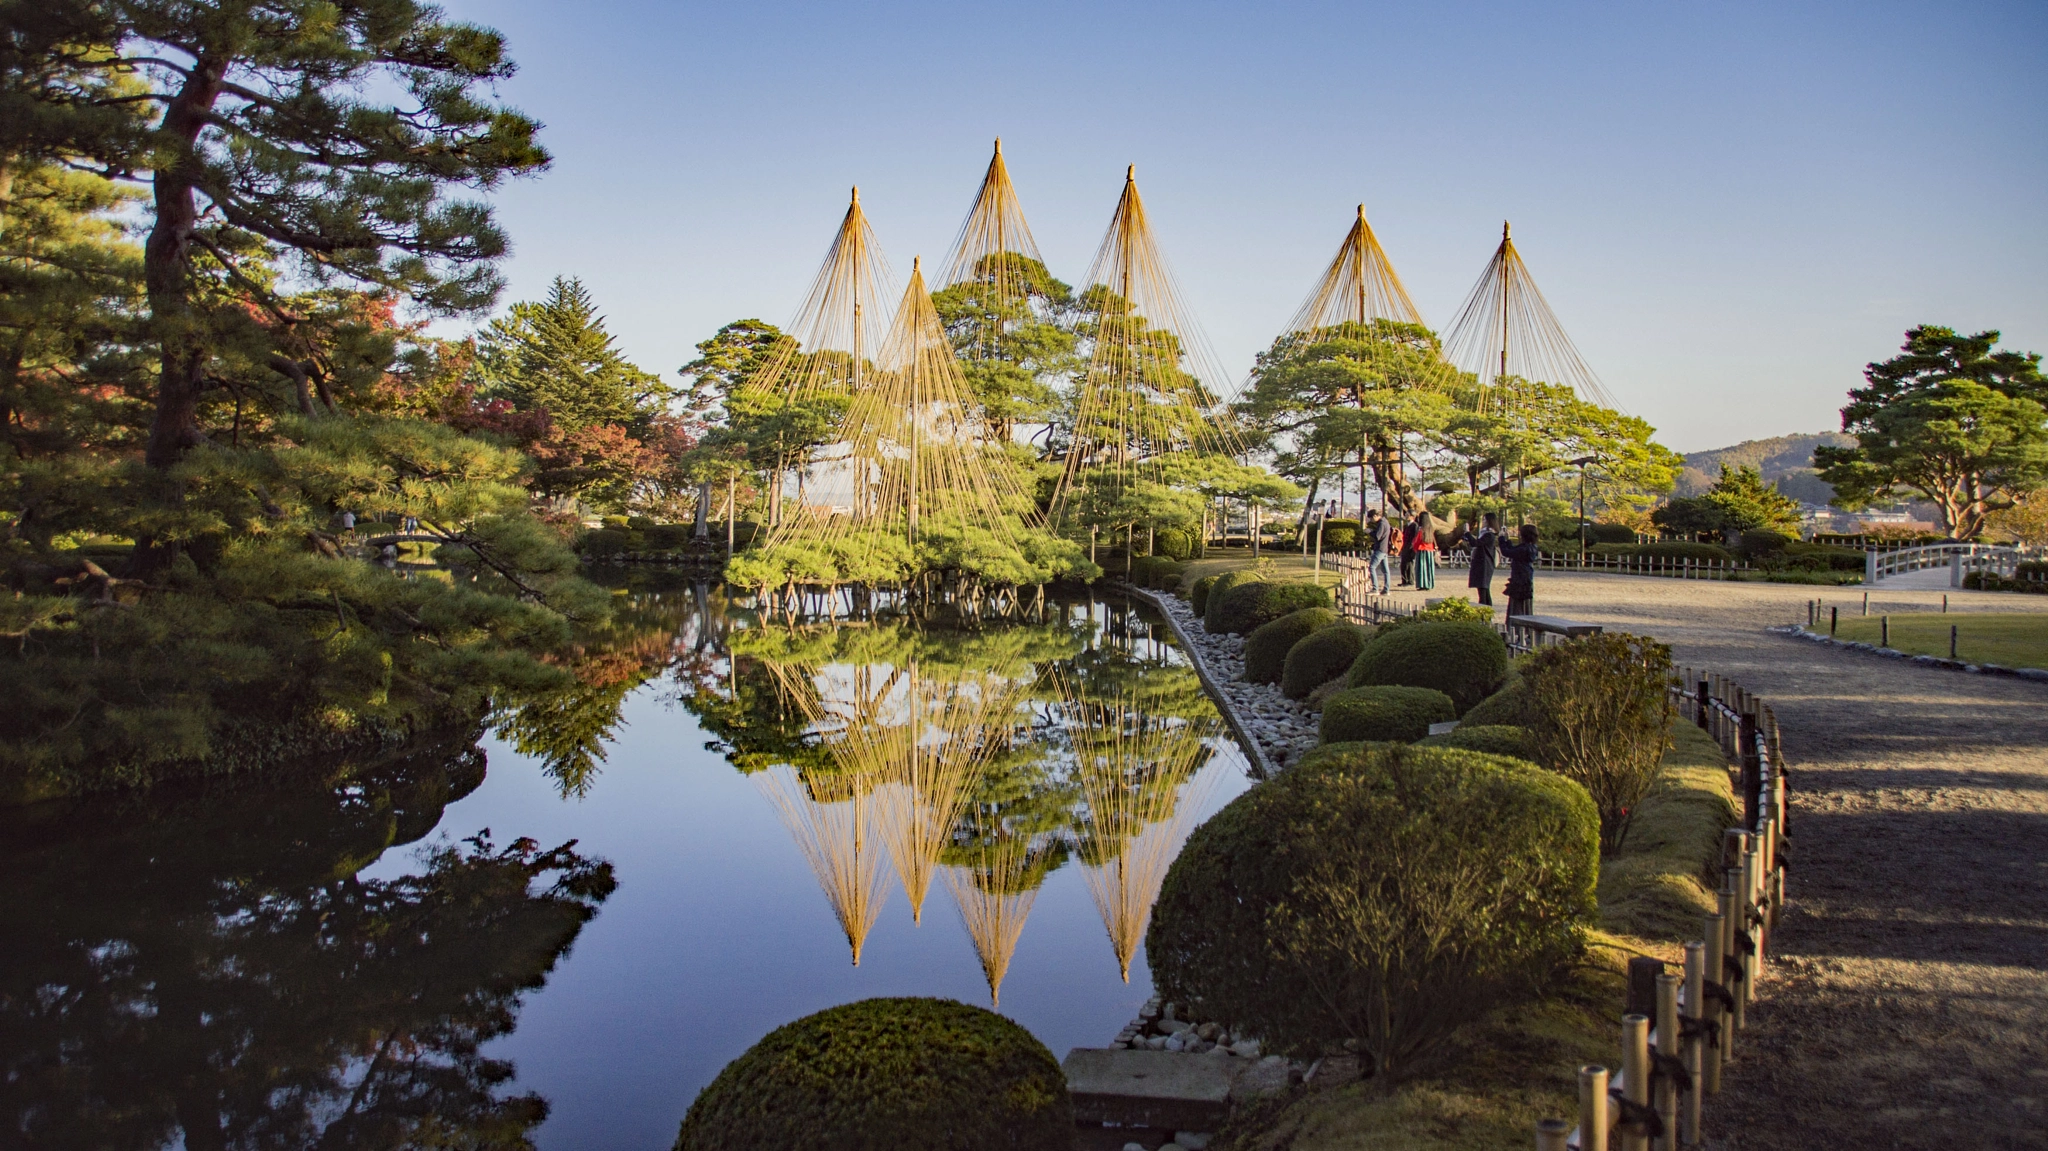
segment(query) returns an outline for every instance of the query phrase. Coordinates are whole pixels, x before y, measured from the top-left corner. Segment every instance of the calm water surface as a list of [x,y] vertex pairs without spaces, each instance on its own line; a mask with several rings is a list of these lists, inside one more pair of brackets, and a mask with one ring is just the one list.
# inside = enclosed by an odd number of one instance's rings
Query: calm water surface
[[132,801],[16,825],[6,855],[24,880],[0,900],[0,923],[29,942],[0,966],[0,1053],[16,1071],[6,1109],[56,1146],[201,1146],[381,1145],[424,1112],[462,1127],[528,1126],[540,1147],[666,1147],[695,1092],[773,1027],[830,1005],[878,995],[932,995],[997,1006],[1054,1050],[1105,1043],[1151,992],[1140,936],[1158,882],[1187,831],[1247,785],[1244,762],[1162,623],[1132,604],[1091,600],[1048,604],[1038,622],[966,630],[906,621],[807,626],[765,622],[709,593],[622,596],[622,621],[578,669],[587,689],[524,714],[502,734],[442,749],[324,791]]

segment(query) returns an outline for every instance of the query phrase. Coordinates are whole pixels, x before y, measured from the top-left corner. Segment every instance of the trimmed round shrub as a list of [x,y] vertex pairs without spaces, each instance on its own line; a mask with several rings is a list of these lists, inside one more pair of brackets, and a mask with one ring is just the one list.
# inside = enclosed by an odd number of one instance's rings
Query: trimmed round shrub
[[1461,726],[1512,726],[1526,729],[1535,723],[1535,703],[1527,684],[1518,673],[1511,672],[1499,689],[1463,714]]
[[606,527],[587,531],[575,541],[575,550],[585,556],[606,556],[619,554],[627,550],[630,538],[627,532],[619,528]]
[[1067,1151],[1075,1138],[1071,1105],[1060,1066],[1049,1050],[1025,1029],[994,1012],[948,1000],[928,998],[875,998],[831,1008],[777,1028],[722,1070],[698,1095],[681,1124],[675,1151],[776,1151],[796,1147],[880,1149],[919,1148]]
[[1429,688],[1383,685],[1351,688],[1333,694],[1324,701],[1319,733],[1324,744],[1363,741],[1411,742],[1427,736],[1430,725],[1458,718],[1450,696]]
[[1208,598],[1220,577],[1215,575],[1200,577],[1190,586],[1189,597],[1191,609],[1199,616],[1204,614]]
[[1523,661],[1521,669],[1533,703],[1532,749],[1538,762],[1585,787],[1599,810],[1602,849],[1616,850],[1624,840],[1631,817],[1654,781],[1671,738],[1675,711],[1668,692],[1674,678],[1670,647],[1649,638],[1608,631],[1544,647]]
[[644,537],[650,549],[663,551],[679,550],[687,547],[693,535],[693,525],[671,524],[673,525],[658,525],[644,530]]
[[1636,541],[1636,530],[1625,524],[1601,523],[1587,524],[1587,538],[1590,543],[1609,543],[1630,544]]
[[1168,558],[1157,556],[1143,556],[1132,560],[1129,581],[1134,585],[1143,588],[1166,588],[1177,584],[1181,569],[1179,564]]
[[1374,631],[1369,627],[1347,624],[1340,624],[1316,630],[1297,642],[1286,652],[1279,681],[1283,695],[1290,699],[1306,699],[1318,686],[1343,678]]
[[1153,554],[1182,562],[1186,561],[1191,557],[1193,550],[1192,536],[1184,530],[1172,528],[1160,528],[1154,534],[1152,540]]
[[1767,529],[1751,529],[1742,532],[1738,551],[1742,558],[1751,562],[1777,556],[1784,552],[1788,544],[1794,542],[1794,537]]
[[1207,630],[1212,634],[1226,633],[1244,635],[1267,623],[1301,610],[1318,607],[1329,608],[1332,602],[1327,590],[1313,584],[1255,581],[1212,594],[1207,617]]
[[1415,614],[1390,620],[1379,625],[1378,631],[1384,632],[1429,621],[1472,621],[1490,626],[1494,618],[1492,609],[1459,596],[1450,596],[1431,603]]
[[1205,630],[1216,634],[1219,630],[1219,621],[1216,613],[1224,596],[1232,589],[1246,584],[1264,582],[1263,576],[1248,568],[1224,573],[1217,577],[1217,582],[1211,587],[1204,605],[1198,609],[1203,614]]
[[1311,1058],[1348,1041],[1372,1058],[1377,1075],[1398,1074],[1457,1027],[1539,990],[1583,950],[1583,927],[1594,915],[1598,871],[1597,818],[1584,789],[1524,762],[1455,749],[1349,744],[1319,748],[1282,774],[1243,793],[1194,832],[1165,878],[1145,942],[1156,987],[1195,1018],[1231,1019],[1281,1053]]
[[1341,618],[1330,608],[1311,607],[1274,619],[1254,629],[1247,638],[1243,654],[1245,665],[1244,677],[1248,682],[1273,684],[1280,683],[1288,653],[1299,641],[1316,632],[1339,623]]
[[1398,628],[1382,628],[1362,650],[1347,676],[1349,686],[1392,685],[1433,688],[1452,698],[1460,715],[1498,689],[1507,675],[1507,654],[1504,641],[1490,626],[1476,622],[1431,620],[1410,623]]
[[1524,727],[1504,725],[1476,725],[1461,723],[1459,727],[1448,733],[1428,736],[1419,742],[1425,746],[1441,746],[1510,757],[1533,762],[1534,755],[1530,732]]
[[[1328,519],[1321,526],[1323,535],[1322,546],[1325,551],[1354,551],[1363,545],[1363,524],[1357,519]],[[1310,547],[1313,547],[1314,529],[1311,529],[1307,537]]]

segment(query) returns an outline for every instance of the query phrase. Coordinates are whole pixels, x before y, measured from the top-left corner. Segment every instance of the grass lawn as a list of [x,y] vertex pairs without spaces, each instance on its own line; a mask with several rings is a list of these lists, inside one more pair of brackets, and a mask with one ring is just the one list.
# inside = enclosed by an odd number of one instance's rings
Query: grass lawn
[[[1194,581],[1203,577],[1252,566],[1254,561],[1248,549],[1236,548],[1211,548],[1208,558],[1190,560],[1183,577],[1182,588],[1191,587]],[[1308,582],[1315,574],[1315,560],[1313,555],[1307,556],[1263,550],[1259,559],[1271,562],[1275,577],[1291,581]],[[1319,582],[1325,586],[1335,585],[1339,580],[1334,563],[1326,556]]]
[[[1903,652],[1948,657],[1950,626],[1957,628],[1957,657],[1971,663],[2018,667],[2048,668],[2048,613],[1955,613],[1922,612],[1889,616],[1890,646]],[[1841,618],[1836,636],[1842,640],[1880,643],[1881,616]],[[1819,630],[1827,628],[1824,617]]]

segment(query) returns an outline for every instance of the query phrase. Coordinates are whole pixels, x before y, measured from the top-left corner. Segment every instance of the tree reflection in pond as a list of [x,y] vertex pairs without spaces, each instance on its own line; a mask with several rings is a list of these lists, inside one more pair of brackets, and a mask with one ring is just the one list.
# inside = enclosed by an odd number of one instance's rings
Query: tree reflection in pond
[[547,851],[526,838],[499,847],[487,832],[423,850],[417,873],[385,880],[357,874],[389,849],[424,837],[448,805],[482,782],[484,754],[467,738],[382,763],[334,770],[323,779],[228,793],[167,795],[9,813],[0,848],[9,882],[0,891],[0,931],[8,955],[0,970],[0,1125],[10,1145],[95,1148],[416,1147],[524,1148],[548,1106],[538,1095],[508,1093],[512,1065],[480,1054],[483,1043],[512,1030],[523,993],[540,985],[615,885],[610,864],[578,855],[572,842]]
[[1184,814],[1199,805],[1182,794],[1209,759],[1221,729],[1215,708],[1165,636],[1128,604],[1085,600],[1054,603],[1043,617],[994,627],[949,629],[906,619],[788,625],[733,617],[725,672],[690,683],[681,697],[735,766],[756,778],[815,871],[856,962],[889,889],[880,862],[885,850],[919,919],[935,866],[943,872],[995,1002],[1037,893],[1049,875],[1078,853],[1125,979],[1164,871],[1189,829]]

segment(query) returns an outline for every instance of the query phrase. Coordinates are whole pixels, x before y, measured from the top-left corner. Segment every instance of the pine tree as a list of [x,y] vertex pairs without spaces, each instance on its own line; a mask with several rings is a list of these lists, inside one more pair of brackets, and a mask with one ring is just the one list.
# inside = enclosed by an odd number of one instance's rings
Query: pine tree
[[556,424],[571,432],[609,423],[642,433],[676,393],[657,376],[633,365],[617,348],[591,296],[579,279],[556,277],[544,301],[515,303],[506,317],[492,321],[478,340],[478,370],[485,384],[480,394],[487,399],[505,399],[522,411],[545,410]]

